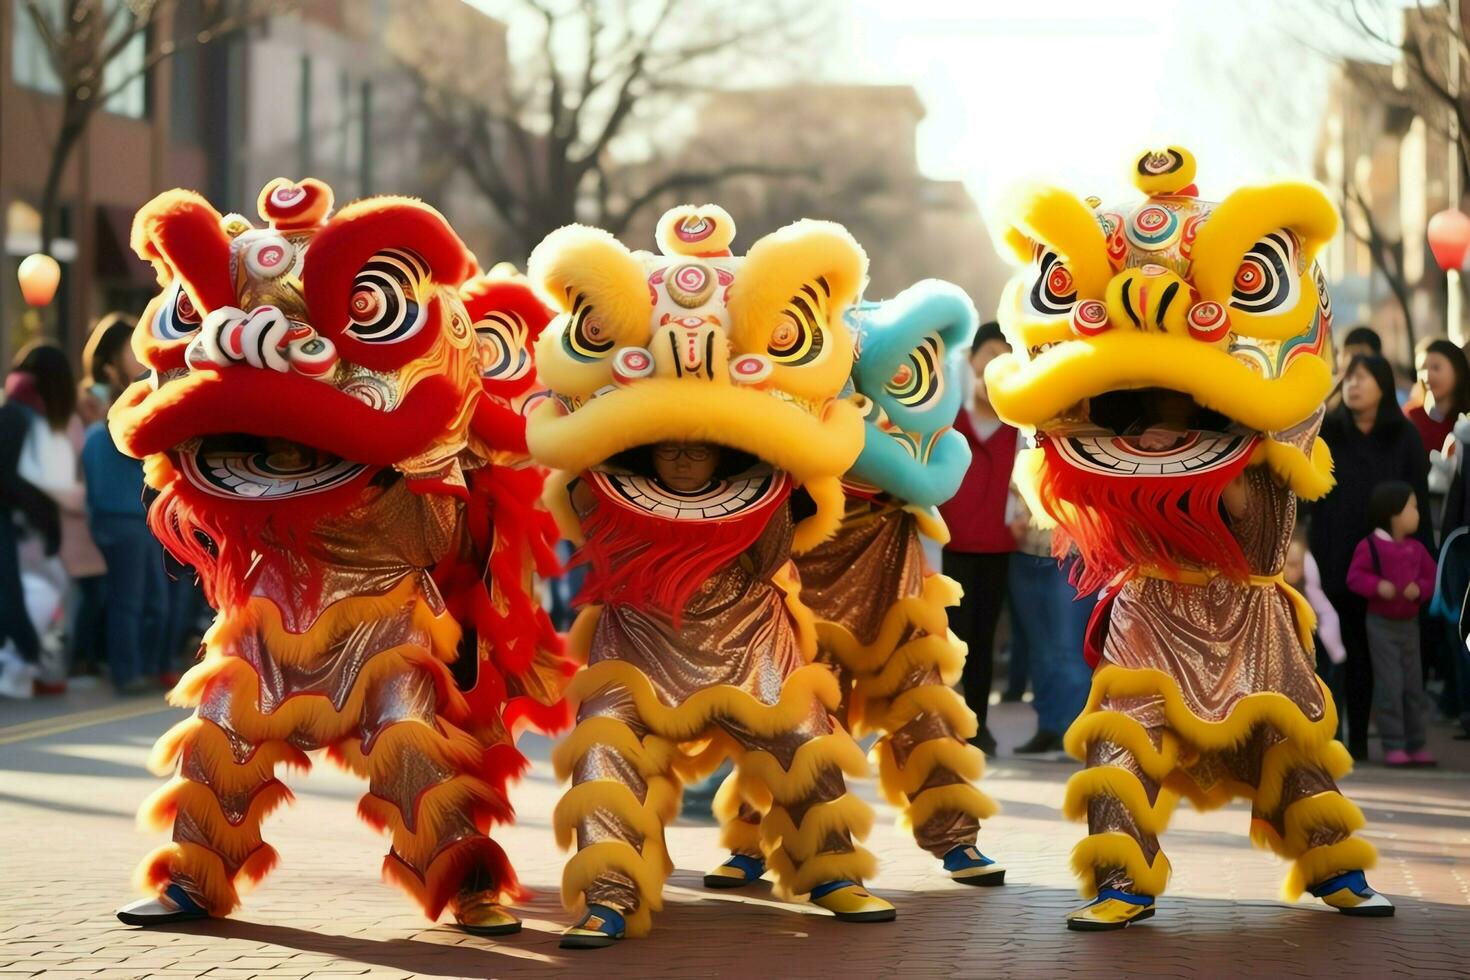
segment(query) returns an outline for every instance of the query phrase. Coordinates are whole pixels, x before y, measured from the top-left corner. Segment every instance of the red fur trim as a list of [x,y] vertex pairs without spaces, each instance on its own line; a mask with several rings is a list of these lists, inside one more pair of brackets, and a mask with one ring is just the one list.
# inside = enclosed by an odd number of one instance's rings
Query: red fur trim
[[204,313],[219,307],[235,305],[236,295],[230,275],[229,240],[219,225],[221,216],[202,196],[192,191],[174,189],[158,195],[140,209],[135,216],[130,235],[130,245],[141,258],[154,264],[162,283],[171,275],[181,279]]
[[[327,492],[299,499],[289,508],[242,500],[238,502],[210,496],[194,489],[182,476],[175,476],[148,509],[148,524],[153,533],[176,559],[195,568],[210,604],[225,613],[240,608],[249,597],[252,580],[251,570],[257,555],[266,550],[297,549],[300,542],[323,517],[349,508],[360,496],[372,473],[368,472],[356,480]],[[296,581],[306,595],[314,597],[320,585],[320,566],[314,562],[303,563],[312,574]]]
[[[472,431],[485,443],[495,449],[519,455],[528,453],[526,438],[526,418],[512,406],[504,401],[499,392],[500,386],[487,382],[482,382],[486,396],[477,399],[471,423]],[[534,382],[534,374],[529,379]]]
[[591,566],[577,603],[622,603],[638,607],[652,607],[671,613],[676,627],[689,597],[706,581],[756,542],[778,507],[785,506],[790,490],[789,482],[756,507],[721,520],[676,521],[635,510],[605,496],[594,480],[582,481],[595,498],[594,510],[582,521],[586,543],[573,561]]
[[530,893],[522,887],[503,849],[488,837],[464,839],[451,845],[436,855],[423,876],[391,852],[384,860],[383,873],[385,879],[400,886],[412,896],[431,920],[436,920],[467,880],[478,872],[483,872],[487,879],[496,883],[500,902],[515,902],[530,897]]
[[[504,709],[503,718],[506,727],[516,735],[526,727],[549,736],[565,730],[571,726],[574,716],[571,704],[564,699],[549,706],[529,697],[517,697],[510,700]],[[575,671],[575,665],[569,664],[568,678]]]
[[[431,324],[414,337],[396,344],[365,343],[345,334],[353,280],[364,264],[378,251],[389,248],[412,250],[427,263],[437,284],[455,288],[469,275],[474,259],[440,213],[426,204],[405,198],[383,197],[356,202],[343,209],[315,235],[303,268],[305,298],[318,332],[332,339],[347,360],[378,370],[391,370],[420,357],[439,336],[440,326]],[[442,322],[443,312],[437,299],[429,315]]]
[[127,453],[137,457],[166,451],[193,437],[216,433],[240,433],[294,440],[360,463],[386,467],[417,455],[451,424],[463,406],[466,393],[449,376],[435,375],[419,380],[395,411],[380,411],[305,376],[238,366],[215,370],[201,369],[187,378],[172,382],[135,404],[120,402],[109,418]]
[[1169,572],[1187,565],[1212,569],[1238,580],[1249,576],[1247,561],[1221,515],[1220,498],[1225,488],[1249,463],[1249,454],[1243,454],[1231,465],[1183,477],[1126,477],[1097,474],[1068,465],[1051,439],[1042,441],[1046,456],[1038,487],[1042,505],[1059,526],[1052,539],[1056,555],[1064,557],[1075,543],[1083,559],[1073,572],[1074,583],[1083,594],[1095,591],[1120,574],[1145,564]]
[[460,289],[460,295],[473,322],[497,310],[515,313],[528,327],[528,341],[536,340],[554,314],[540,299],[525,278],[498,277],[477,277],[463,284]]

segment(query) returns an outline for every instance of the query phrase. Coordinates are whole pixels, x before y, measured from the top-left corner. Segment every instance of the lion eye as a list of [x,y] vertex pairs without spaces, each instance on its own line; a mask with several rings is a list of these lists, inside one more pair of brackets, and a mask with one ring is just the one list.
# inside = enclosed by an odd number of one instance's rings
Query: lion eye
[[391,249],[378,252],[365,264],[354,280],[349,302],[349,321],[347,332],[356,339],[371,343],[396,343],[412,337],[422,329],[427,320],[427,305],[424,300],[430,278],[427,266],[415,253]]
[[1029,305],[1038,313],[1049,316],[1062,316],[1068,314],[1077,301],[1077,293],[1073,276],[1057,254],[1038,246],[1036,256],[1039,273],[1029,294]]
[[943,371],[944,343],[937,334],[928,334],[909,354],[905,362],[898,366],[886,388],[898,403],[914,410],[925,410],[943,395]]
[[1270,314],[1291,307],[1295,303],[1299,288],[1298,263],[1299,245],[1295,235],[1286,229],[1267,235],[1248,250],[1235,274],[1230,306],[1235,309],[1254,314]]
[[495,312],[475,323],[474,328],[482,354],[481,375],[485,380],[510,381],[521,379],[529,372],[531,364],[529,353],[526,348],[527,328],[522,319],[514,314]]
[[202,320],[202,316],[189,295],[180,282],[176,282],[169,287],[169,296],[161,303],[152,323],[152,334],[160,340],[171,341],[185,339],[197,330]]

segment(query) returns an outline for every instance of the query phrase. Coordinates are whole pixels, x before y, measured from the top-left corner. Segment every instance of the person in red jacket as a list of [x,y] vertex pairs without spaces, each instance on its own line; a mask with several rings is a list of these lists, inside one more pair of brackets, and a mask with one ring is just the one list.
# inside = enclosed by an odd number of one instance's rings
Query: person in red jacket
[[1357,545],[1347,575],[1347,587],[1367,600],[1366,626],[1375,682],[1375,708],[1387,766],[1434,766],[1435,758],[1425,746],[1429,702],[1424,690],[1420,659],[1419,610],[1433,596],[1436,566],[1423,543],[1416,538],[1420,516],[1413,488],[1406,482],[1390,481],[1375,486],[1370,499],[1369,516],[1374,530]]
[[956,495],[939,508],[951,534],[943,554],[943,573],[959,583],[965,592],[959,604],[949,609],[951,630],[969,646],[962,678],[965,700],[978,719],[979,729],[972,742],[989,756],[996,752],[996,743],[987,726],[987,713],[993,673],[994,641],[999,616],[1006,600],[1009,559],[1017,544],[1006,517],[1010,482],[1018,446],[1019,430],[1002,422],[991,406],[984,380],[985,367],[996,357],[1011,350],[996,322],[981,324],[972,343],[971,365],[974,372],[974,393],[957,415],[955,427],[969,442],[973,460]]

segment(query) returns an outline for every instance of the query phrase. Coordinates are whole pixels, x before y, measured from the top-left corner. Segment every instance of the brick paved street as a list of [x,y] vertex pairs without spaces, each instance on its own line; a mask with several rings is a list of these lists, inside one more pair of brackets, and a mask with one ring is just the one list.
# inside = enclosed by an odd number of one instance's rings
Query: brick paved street
[[[108,713],[148,711],[136,700],[60,718],[0,713],[0,980],[9,975],[124,977],[205,975],[212,978],[335,976],[552,977],[852,976],[857,977],[1383,976],[1452,977],[1470,974],[1470,777],[1462,772],[1390,773],[1371,765],[1349,778],[1344,787],[1364,809],[1382,860],[1371,880],[1400,904],[1396,919],[1353,921],[1306,904],[1293,908],[1274,900],[1283,865],[1249,845],[1244,805],[1207,815],[1181,809],[1165,842],[1176,871],[1171,890],[1154,921],[1115,935],[1079,936],[1064,931],[1060,916],[1077,902],[1066,858],[1080,831],[1057,812],[1070,763],[995,759],[985,787],[1005,808],[985,829],[981,845],[1011,868],[1005,889],[969,889],[950,883],[892,825],[893,810],[882,805],[871,843],[884,867],[872,886],[900,908],[896,924],[842,925],[819,912],[777,902],[764,887],[748,896],[712,895],[699,887],[699,874],[719,857],[711,827],[683,822],[670,830],[670,849],[677,866],[654,936],[600,952],[567,953],[557,949],[557,933],[567,920],[556,897],[561,861],[548,822],[557,794],[541,740],[528,745],[538,764],[516,795],[522,822],[500,837],[538,898],[523,909],[527,929],[509,941],[495,942],[428,925],[376,876],[384,844],[353,816],[360,785],[327,764],[291,782],[300,799],[266,824],[283,862],[234,919],[143,932],[119,925],[111,909],[129,898],[131,867],[157,841],[133,828],[133,810],[157,782],[142,769],[149,743],[174,717],[163,709],[107,722]],[[1003,746],[1027,736],[1033,715],[1025,705],[1000,705],[993,715]]]

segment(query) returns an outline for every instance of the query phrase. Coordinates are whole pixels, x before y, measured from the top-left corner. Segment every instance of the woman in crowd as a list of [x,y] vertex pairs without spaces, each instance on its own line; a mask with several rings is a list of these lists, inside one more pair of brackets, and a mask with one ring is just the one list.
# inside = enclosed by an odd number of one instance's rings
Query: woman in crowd
[[1356,544],[1371,532],[1368,519],[1369,501],[1374,486],[1386,480],[1402,480],[1413,488],[1419,508],[1428,510],[1427,457],[1417,430],[1404,416],[1396,401],[1392,370],[1386,359],[1373,355],[1357,355],[1349,362],[1341,388],[1342,402],[1327,413],[1320,433],[1334,456],[1337,485],[1313,510],[1309,541],[1311,551],[1320,567],[1323,589],[1340,615],[1342,638],[1346,653],[1345,689],[1349,749],[1357,760],[1367,758],[1367,727],[1373,696],[1373,679],[1366,632],[1366,603],[1348,588],[1347,575]]
[[[100,574],[102,563],[86,530],[85,493],[79,477],[78,451],[82,435],[80,423],[75,416],[77,396],[75,375],[64,350],[51,341],[36,341],[21,349],[6,380],[6,397],[32,411],[33,417],[22,444],[18,464],[19,475],[48,495],[58,505],[61,521],[60,556],[48,556],[40,535],[23,535],[19,543],[19,559],[26,600],[36,631],[43,635],[56,624],[71,578]],[[48,658],[46,644],[42,644],[41,672],[36,683],[37,693],[64,692],[67,674],[64,654]]]
[[[119,452],[104,421],[95,422],[88,430],[81,458],[87,486],[87,508],[93,536],[106,558],[107,630],[107,657],[113,682],[119,691],[133,694],[153,687],[168,669],[172,651],[165,637],[169,595],[164,576],[161,550],[147,526],[143,495],[144,484],[142,462]],[[86,363],[95,398],[109,406],[142,369],[129,347],[134,324],[127,317],[113,316],[100,321],[88,345]]]
[[1435,338],[1421,344],[1416,355],[1416,367],[1420,391],[1411,401],[1406,414],[1418,432],[1426,452],[1442,449],[1460,414],[1470,412],[1470,368],[1460,347],[1445,338]]
[[965,592],[959,604],[950,609],[950,627],[969,648],[962,676],[965,700],[978,719],[980,729],[972,742],[989,756],[996,752],[996,743],[986,724],[993,673],[994,640],[1000,614],[1006,600],[1009,560],[1017,542],[1007,522],[1007,504],[1018,439],[1018,430],[1000,421],[989,402],[983,376],[987,363],[1010,349],[996,322],[981,324],[972,343],[973,395],[960,410],[954,428],[968,439],[973,459],[957,494],[940,509],[952,535],[943,552],[943,573],[959,583]]

